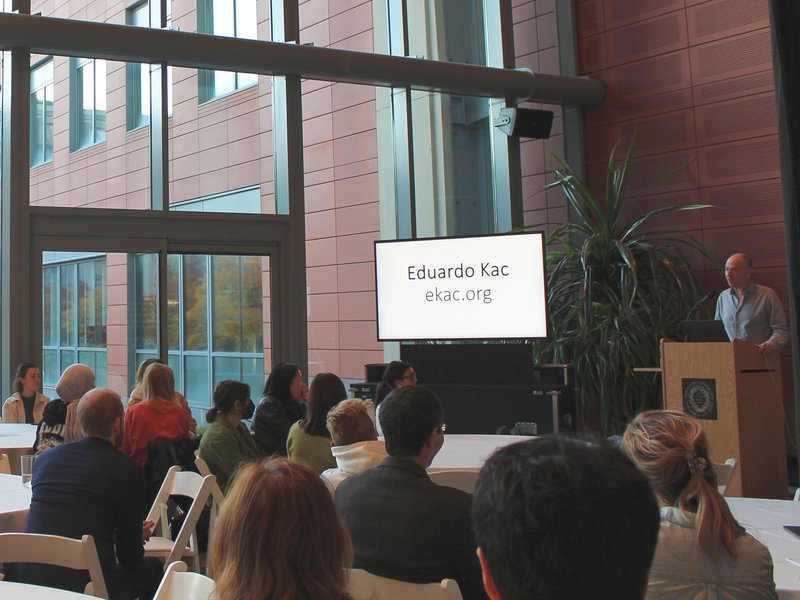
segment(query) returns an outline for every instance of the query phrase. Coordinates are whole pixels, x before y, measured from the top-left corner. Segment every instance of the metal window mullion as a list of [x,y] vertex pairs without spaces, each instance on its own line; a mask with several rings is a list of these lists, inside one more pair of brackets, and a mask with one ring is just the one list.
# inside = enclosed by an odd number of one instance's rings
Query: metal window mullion
[[4,298],[0,311],[0,380],[5,390],[10,388],[14,366],[24,360],[33,360],[41,365],[41,339],[35,343],[37,332],[41,334],[41,318],[36,318],[36,305],[41,312],[41,298],[35,303],[35,276],[41,277],[41,264],[36,265],[31,252],[29,203],[30,174],[30,51],[16,48],[3,53],[2,136],[2,194],[0,216],[0,238],[4,242],[0,256],[0,285]]
[[212,315],[214,311],[214,293],[212,289],[212,257],[206,254],[206,303],[207,309],[206,314],[207,346],[205,354],[208,366],[208,372],[210,375],[209,382],[213,390],[214,375],[212,355],[214,344],[213,322]]

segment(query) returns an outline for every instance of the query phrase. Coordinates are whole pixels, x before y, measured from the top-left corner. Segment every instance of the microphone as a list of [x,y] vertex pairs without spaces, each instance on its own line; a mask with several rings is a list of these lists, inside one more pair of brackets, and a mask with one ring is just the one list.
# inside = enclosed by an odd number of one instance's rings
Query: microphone
[[719,293],[714,290],[711,291],[706,293],[701,300],[694,305],[687,315],[686,320],[691,320],[692,315],[698,311],[702,306],[703,304],[712,299]]

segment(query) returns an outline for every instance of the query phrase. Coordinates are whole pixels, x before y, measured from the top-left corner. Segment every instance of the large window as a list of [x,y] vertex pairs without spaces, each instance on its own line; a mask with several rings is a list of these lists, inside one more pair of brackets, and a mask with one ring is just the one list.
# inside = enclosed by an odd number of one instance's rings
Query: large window
[[[126,82],[127,130],[130,131],[148,125],[150,117],[150,63],[127,63],[126,68]],[[126,10],[126,24],[141,27],[150,27],[150,22],[149,12],[150,8],[148,2],[143,2]],[[169,112],[171,116],[172,102],[172,68],[167,69],[167,91]],[[171,26],[170,2],[167,2],[167,27]]]
[[74,58],[70,60],[71,78],[71,90],[70,94],[71,114],[71,127],[70,132],[71,150],[76,151],[104,141],[106,137],[106,67],[105,60],[99,59]]
[[[198,31],[215,35],[251,39],[257,39],[256,0],[198,0]],[[258,78],[255,74],[220,71],[200,71],[199,102],[206,102],[243,88],[257,85]]]
[[87,365],[95,371],[97,386],[106,386],[107,376],[106,339],[107,328],[106,319],[107,300],[106,293],[106,257],[92,257],[85,260],[75,260],[81,255],[51,252],[46,255],[43,269],[43,382],[46,387],[54,387],[60,375],[67,366],[79,362]]
[[[264,361],[262,264],[268,258],[240,256],[173,255],[168,255],[167,292],[169,363],[175,373],[176,387],[183,392],[193,407],[204,408],[209,406],[214,385],[225,379],[241,380],[250,384],[253,394],[258,394],[263,385]],[[145,358],[158,356],[157,323],[157,254],[140,254],[135,257],[133,277],[136,345],[134,370]]]
[[53,75],[53,59],[48,59],[33,68],[31,72],[30,111],[30,163],[32,167],[53,161],[53,104],[54,98]]

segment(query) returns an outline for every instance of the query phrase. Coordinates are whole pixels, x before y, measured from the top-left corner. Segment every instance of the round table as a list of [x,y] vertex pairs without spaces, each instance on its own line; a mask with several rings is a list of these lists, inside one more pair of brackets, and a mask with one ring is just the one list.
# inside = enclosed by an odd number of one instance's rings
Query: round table
[[[0,533],[17,532],[24,532],[26,521],[31,499],[31,487],[23,486],[20,475],[0,474]],[[1,593],[0,597],[4,597]]]
[[20,457],[26,454],[30,454],[34,444],[37,426],[33,425],[12,423],[0,423],[0,454],[7,454],[11,465],[12,473],[20,474]]
[[96,597],[64,590],[20,583],[10,582],[0,580],[0,596],[5,600],[77,600]]
[[533,439],[528,436],[476,434],[445,434],[443,446],[434,458],[428,470],[430,472],[435,471],[461,469],[480,469],[492,453],[498,448],[518,442]]

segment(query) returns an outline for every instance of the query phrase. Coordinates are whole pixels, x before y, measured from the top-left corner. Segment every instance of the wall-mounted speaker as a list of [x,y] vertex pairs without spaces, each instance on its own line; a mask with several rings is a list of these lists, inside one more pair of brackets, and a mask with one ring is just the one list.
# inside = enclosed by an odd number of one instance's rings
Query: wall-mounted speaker
[[493,124],[510,137],[519,137],[541,139],[549,139],[554,116],[552,111],[512,107],[501,108]]

